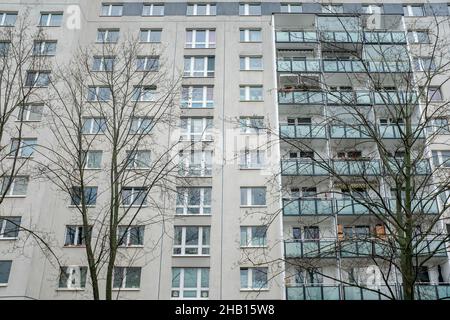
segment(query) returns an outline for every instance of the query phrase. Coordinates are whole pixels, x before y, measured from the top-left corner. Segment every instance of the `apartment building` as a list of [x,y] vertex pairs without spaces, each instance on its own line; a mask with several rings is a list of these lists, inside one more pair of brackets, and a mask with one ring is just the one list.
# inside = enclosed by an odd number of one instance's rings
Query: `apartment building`
[[[144,48],[138,66],[160,69],[167,77],[180,82],[175,114],[179,130],[159,130],[156,139],[167,143],[199,141],[201,148],[190,151],[180,147],[180,165],[174,195],[161,198],[160,207],[167,220],[163,223],[145,224],[159,213],[151,206],[144,206],[132,228],[118,228],[123,235],[122,256],[114,269],[113,296],[119,299],[282,299],[297,300],[346,299],[385,299],[387,294],[385,286],[370,291],[351,285],[354,277],[365,282],[364,273],[375,264],[367,256],[377,245],[366,246],[355,242],[352,250],[343,251],[338,244],[351,235],[385,235],[389,227],[345,194],[350,180],[362,175],[379,182],[381,166],[376,144],[349,125],[329,121],[340,117],[341,95],[354,94],[356,102],[367,110],[370,120],[386,130],[385,139],[393,142],[390,151],[395,154],[395,141],[399,140],[388,110],[384,110],[377,93],[365,88],[361,63],[347,58],[355,46],[361,51],[372,42],[348,36],[367,32],[357,27],[364,16],[376,13],[380,23],[370,35],[379,37],[373,43],[402,47],[407,57],[395,59],[395,74],[409,73],[405,66],[415,45],[425,42],[433,18],[438,16],[443,32],[450,28],[444,21],[450,14],[448,3],[423,4],[409,1],[403,3],[342,1],[322,4],[315,1],[287,2],[255,1],[186,2],[92,1],[71,0],[63,1],[12,0],[0,3],[0,29],[12,28],[24,14],[32,25],[44,30],[47,39],[34,50],[47,53],[50,65],[67,64],[79,46],[100,46],[105,38],[118,45],[127,36],[137,37]],[[0,207],[0,299],[92,299],[76,200],[63,195],[50,182],[39,178],[28,166],[14,181]],[[445,244],[430,239],[425,250],[433,255],[421,268],[423,298],[443,298],[449,294],[450,268]],[[1,145],[19,144],[24,156],[31,155],[33,145],[52,145],[51,133],[45,123],[45,102],[35,101],[25,112],[27,122],[22,139],[18,142],[6,134]],[[32,245],[25,230],[15,228],[11,222],[46,233],[61,265],[54,264],[37,244]],[[441,134],[425,151],[436,160],[429,163],[430,170],[446,161],[449,156],[446,134]],[[94,208],[109,200],[102,191],[108,180],[101,175],[89,194]],[[51,70],[30,70],[29,81],[46,87]],[[321,158],[339,168],[341,179],[329,175],[312,157]],[[93,118],[85,122],[87,133],[97,132],[105,125]],[[101,153],[92,153],[91,170],[101,168]],[[447,100],[445,86],[433,82],[440,100]],[[430,215],[443,206],[439,198],[428,206]],[[391,66],[386,69],[371,68],[369,74],[392,74]],[[108,62],[92,56],[94,67],[107,68]],[[150,155],[143,153],[134,157],[135,163],[146,163]],[[396,92],[396,84],[386,78],[384,90]],[[350,161],[362,163],[373,171],[360,172]],[[123,189],[133,198],[139,198],[140,191],[131,187]],[[437,227],[440,234],[446,234],[446,220],[441,218]],[[88,93],[94,97],[109,95],[99,87]],[[365,192],[360,180],[351,183],[358,192]],[[393,273],[391,282],[401,284],[400,275]],[[422,66],[431,64],[425,57],[415,64]],[[447,118],[440,116],[438,120],[446,123]],[[425,145],[426,131],[420,141]]]

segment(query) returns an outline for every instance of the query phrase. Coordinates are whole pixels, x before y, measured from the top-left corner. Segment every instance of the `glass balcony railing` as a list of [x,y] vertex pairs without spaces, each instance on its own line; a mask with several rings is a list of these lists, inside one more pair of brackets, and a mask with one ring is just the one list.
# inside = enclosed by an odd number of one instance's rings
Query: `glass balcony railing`
[[348,240],[343,240],[339,241],[339,247],[342,258],[371,257],[376,256],[384,257],[382,256],[391,256],[392,250],[396,250],[384,244],[384,242],[368,239],[350,239]]
[[366,127],[362,125],[349,125],[343,124],[345,125],[330,125],[330,138],[333,139],[365,139],[369,138]]
[[[438,204],[436,199],[433,200],[427,199],[423,200],[412,200],[412,212],[418,214],[428,214],[432,215],[434,214],[438,214],[439,212]],[[395,210],[397,205],[396,203],[396,199],[390,199],[389,202],[390,210],[393,211]]]
[[394,32],[374,31],[368,31],[364,32],[364,39],[366,43],[377,44],[390,44],[390,43],[398,45],[399,44],[406,44],[406,36],[405,32],[397,31],[399,32]]
[[326,93],[327,104],[332,105],[371,105],[371,96],[369,91],[330,91]]
[[311,198],[313,199],[305,198],[300,198],[298,199],[283,199],[283,214],[286,216],[312,215],[330,215],[333,213],[332,208],[332,200],[327,199]]
[[322,139],[326,138],[326,126],[322,125],[312,124],[300,124],[298,125],[280,125],[280,134],[281,138],[288,138],[293,139],[297,138],[308,139]]
[[324,31],[320,33],[320,40],[327,42],[350,43],[358,43],[381,44],[406,44],[406,36],[404,32],[395,32],[373,31],[368,32],[356,31]]
[[373,91],[373,104],[378,105],[404,104],[408,103],[412,104],[417,103],[417,99],[416,94],[412,92],[396,91]]
[[381,175],[381,169],[380,162],[377,160],[332,160],[334,171],[336,175],[347,176],[359,176],[363,175],[368,176]]
[[355,72],[362,72],[366,71],[366,68],[363,62],[358,60],[326,60],[324,59],[322,63],[323,63],[323,71],[326,72],[338,73],[342,72],[346,72],[350,73]]
[[[414,158],[412,159],[414,162],[412,170],[414,175],[427,175],[431,173],[431,169],[430,164],[428,160],[421,160],[417,161],[416,162]],[[389,161],[389,165],[392,170],[393,171],[398,173],[402,170],[404,170],[404,166],[403,163],[404,159],[400,157],[398,158],[392,157]]]
[[441,239],[425,239],[416,244],[415,247],[414,254],[418,256],[423,256],[430,257],[428,256],[439,257],[447,257],[446,242]]
[[409,61],[367,61],[368,65],[368,68],[369,72],[380,73],[390,73],[407,72],[411,71],[411,69]]
[[363,41],[362,33],[357,31],[353,32],[354,31],[324,31],[320,32],[320,40],[323,41],[328,42],[349,43],[359,43]]
[[278,100],[279,104],[318,104],[320,105],[324,103],[323,93],[319,91],[295,91],[291,92],[278,92]]
[[[405,125],[401,124],[391,124],[387,125],[380,125],[379,128],[380,137],[384,138],[385,139],[399,139],[403,137],[406,137],[406,129]],[[411,128],[412,134],[413,134],[415,138],[424,138],[425,136],[425,130],[421,129],[422,130],[418,130],[419,127],[416,125],[412,125]]]
[[364,199],[362,199],[360,203],[359,203],[353,199],[336,199],[335,201],[336,209],[336,213],[340,215],[359,215],[370,214],[370,212],[367,208],[367,205],[364,205]]
[[321,162],[306,160],[291,159],[287,160],[281,160],[281,171],[282,175],[309,176],[321,176],[328,175],[328,171],[329,165],[325,164]]
[[298,286],[290,286],[286,288],[287,292],[287,300],[341,300],[340,294],[340,290],[339,286],[333,285],[300,285]]
[[314,29],[314,31],[277,31],[276,34],[276,42],[279,43],[304,43],[317,42],[318,38],[317,33]]
[[446,299],[446,300],[450,299],[450,285],[448,284],[435,285],[431,284],[421,284],[415,286],[415,293],[418,300],[435,300]]
[[327,258],[336,256],[336,242],[333,240],[293,240],[289,241],[285,241],[285,258]]
[[320,60],[316,59],[295,59],[291,60],[278,60],[277,63],[277,68],[278,72],[319,72],[321,71],[320,64]]
[[346,300],[387,300],[391,299],[391,297],[396,295],[396,289],[395,285],[390,288],[386,286],[379,286],[371,288],[358,287],[354,286],[343,286],[344,298]]

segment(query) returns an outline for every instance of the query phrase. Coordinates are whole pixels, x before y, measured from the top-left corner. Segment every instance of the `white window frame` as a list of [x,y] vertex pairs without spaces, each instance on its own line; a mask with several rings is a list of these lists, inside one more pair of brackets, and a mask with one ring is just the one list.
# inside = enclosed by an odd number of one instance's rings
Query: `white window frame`
[[[212,162],[213,154],[212,150],[185,150],[180,152],[180,169],[185,173],[180,175],[183,176],[207,177],[212,176]],[[195,159],[197,157],[193,156],[197,153],[201,153],[201,159],[200,163],[191,163],[191,159]],[[200,175],[190,174],[191,167],[197,168],[196,167],[200,166]],[[211,153],[211,163],[207,163],[207,153]]]
[[[244,69],[240,68],[240,71],[263,71],[263,63],[262,56],[240,56],[240,60],[243,59],[244,59]],[[256,68],[251,68],[251,66],[250,61],[253,59],[260,59],[261,63],[261,68],[255,69]],[[241,68],[241,63],[240,66]]]
[[[151,56],[138,56],[136,62],[136,70],[142,72],[155,72],[159,70],[160,65],[160,61],[159,56],[153,56],[149,55]],[[139,69],[140,65],[139,60],[142,60],[143,69]]]
[[[192,7],[192,14],[188,14],[188,11],[186,11],[186,15],[189,16],[215,16],[217,13],[217,7],[215,3],[188,3],[187,8]],[[206,6],[205,14],[198,14],[198,7],[201,6]],[[215,8],[214,13],[211,13],[211,9],[214,5]]]
[[[214,108],[214,100],[208,100],[208,90],[212,90],[212,96],[214,93],[213,94],[214,87],[212,86],[203,86],[199,85],[201,86],[184,86],[183,85],[182,90],[186,90],[187,88],[188,94],[188,98],[187,100],[183,100],[183,96],[182,94],[181,107],[184,108],[191,108],[195,109],[204,108]],[[202,90],[202,100],[193,100],[193,93],[194,89],[198,89],[201,88]],[[197,106],[193,107],[194,104],[199,105],[197,104],[201,104],[200,108]]]
[[448,159],[444,159],[442,153],[443,151],[446,152],[450,152],[450,150],[436,150],[432,150],[433,155],[432,157],[434,166],[435,164],[434,160],[437,156],[438,163],[438,167],[441,168],[446,169],[450,169],[450,155]]
[[[262,42],[262,30],[257,28],[246,28],[244,29],[240,29],[240,42],[258,43]],[[259,34],[259,39],[257,40],[251,40],[250,34],[253,32],[258,32]],[[241,37],[241,33],[244,32],[244,38],[242,41]]]
[[[242,203],[243,199],[240,199],[240,206],[243,207],[266,207],[267,205],[267,188],[265,187],[241,187],[240,190],[240,196],[242,193],[242,189],[246,189],[246,193],[247,203]],[[264,189],[265,191],[265,203],[263,204],[254,204],[250,201],[252,201],[252,193],[254,189]]]
[[[162,3],[144,3],[142,14],[142,16],[164,16],[164,9],[165,11],[164,4]],[[154,10],[155,6],[162,6],[162,12],[159,14],[154,13]],[[145,13],[147,12],[148,14]]]
[[132,97],[131,101],[136,102],[155,102],[156,100],[157,91],[156,87],[150,86],[135,86],[133,90]]
[[[145,187],[123,187],[121,191],[122,198],[121,201],[121,206],[124,207],[147,207],[148,205],[148,198],[147,200],[148,194],[148,189]],[[141,191],[144,195],[144,198],[142,204],[137,202],[135,202],[137,194],[138,196]],[[131,190],[130,197],[126,199],[123,198],[123,192],[126,190],[124,189]],[[126,202],[128,203],[124,203],[124,200],[128,201]]]
[[[37,88],[44,88],[49,86],[50,80],[50,76],[51,72],[49,71],[27,71],[26,78],[27,76],[25,85],[28,87]],[[46,83],[48,80],[48,83],[42,84],[38,83],[42,81],[42,79],[38,80],[45,75],[46,77]],[[28,81],[30,75],[33,75],[32,85],[29,84]]]
[[81,132],[84,134],[89,135],[87,134],[93,135],[104,134],[104,131],[102,131],[94,132],[94,127],[98,126],[98,121],[95,120],[98,119],[103,122],[104,120],[105,126],[104,130],[105,129],[106,131],[106,118],[100,117],[85,117],[83,120],[83,124],[82,131],[85,126],[83,125],[87,122],[85,121],[89,121],[89,132]]
[[[55,40],[37,40],[32,44],[34,45],[33,50],[33,55],[44,56],[52,56],[56,55],[56,47],[57,41]],[[51,44],[55,44],[55,51],[53,52],[49,52],[48,53],[47,46]],[[39,49],[37,53],[36,51],[37,45]]]
[[[101,16],[108,17],[119,17],[123,15],[123,4],[117,3],[105,3],[107,4],[102,4],[101,12]],[[120,13],[116,14],[112,14],[114,6],[115,7],[120,8]]]
[[[245,244],[241,243],[244,241],[241,236],[240,242],[240,247],[243,248],[256,248],[267,247],[267,226],[263,226],[259,225],[261,226],[241,226],[240,229],[240,234],[242,237],[242,233],[245,232],[246,234],[246,238],[247,240]],[[252,243],[254,228],[264,228],[265,230],[264,244],[261,245]]]
[[[251,2],[253,3],[240,3],[239,6],[239,15],[242,16],[261,16],[261,10],[262,12],[261,3],[255,3]],[[250,8],[252,7],[256,7],[258,6],[259,8],[259,14],[254,14],[250,13]],[[241,8],[244,9],[242,13],[241,11]]]
[[7,16],[10,15],[15,15],[16,19],[15,20],[16,22],[18,14],[17,12],[0,12],[0,25],[1,27],[5,26],[9,26],[11,27],[15,25],[7,25],[5,24]]
[[[85,152],[85,165],[84,169],[88,169],[92,170],[101,169],[102,157],[103,155],[101,150],[89,150]],[[90,158],[93,157],[92,153],[99,154],[100,154],[100,158],[99,162],[100,162],[98,167],[90,167],[88,166]]]
[[[86,282],[87,274],[87,267],[83,266],[72,265],[70,266],[61,266],[63,267],[60,267],[65,269],[65,273],[68,274],[66,285],[65,287],[58,287],[59,290],[84,290],[86,285],[86,283],[85,282],[83,286],[81,283],[81,273],[83,269],[85,270],[86,274],[85,280]],[[75,279],[76,284],[74,286],[72,283],[74,279]],[[61,277],[62,270],[60,268],[60,273],[59,278],[60,276]],[[78,278],[74,278],[78,275],[80,277]],[[58,280],[58,282],[60,282],[60,278]]]
[[[171,292],[171,299],[186,299],[203,300],[209,298],[209,287],[210,279],[208,278],[208,287],[202,287],[201,278],[202,280],[202,269],[208,269],[208,275],[209,277],[209,268],[194,268],[197,269],[197,276],[196,278],[197,282],[195,288],[184,288],[184,274],[186,268],[182,267],[175,268],[180,270],[179,287],[173,287],[172,285]],[[196,298],[190,297],[184,297],[184,293],[185,289],[188,291],[196,291]],[[174,292],[178,292],[178,296],[174,296]],[[172,269],[172,280],[173,278],[173,268]],[[173,281],[170,282],[173,283]]]
[[[51,25],[52,18],[55,16],[59,16],[60,15],[62,19],[61,20],[61,24],[63,20],[63,12],[41,12],[40,16],[39,25],[41,27],[61,27],[62,23],[61,25]],[[44,15],[48,15],[47,20],[45,23],[46,24],[41,24],[43,14]]]
[[[264,101],[264,95],[263,86],[261,85],[241,85],[240,88],[240,101],[243,102],[260,102]],[[253,100],[251,99],[251,95],[250,93],[251,89],[258,89],[256,88],[261,89],[261,99],[257,100]],[[245,95],[244,99],[241,99],[241,90],[244,89],[245,91]]]
[[[208,70],[209,64],[209,59],[214,59],[215,61],[215,57],[211,56],[185,56],[185,64],[187,59],[190,59],[189,65],[189,69],[188,70],[184,70],[183,75],[185,77],[214,77],[215,73],[215,65],[213,70]],[[196,59],[203,59],[203,70],[196,70],[195,67],[195,63]]]
[[[111,56],[94,56],[93,59],[93,64],[92,71],[101,72],[110,72],[114,70],[114,67],[115,57]],[[111,67],[111,69],[106,68],[110,66],[108,63],[106,63],[104,62],[108,60],[112,60]],[[99,59],[100,61],[99,68],[97,69],[95,69],[96,63]]]
[[[189,141],[213,141],[213,136],[212,132],[213,126],[213,118],[203,117],[204,118],[192,117],[184,117],[180,119],[181,122],[180,127],[180,140]],[[194,121],[202,121],[202,132],[193,132],[193,128],[196,128],[193,124]],[[186,120],[186,128],[183,128],[181,125]]]
[[[132,117],[130,125],[131,125],[130,132],[131,134],[142,135],[150,134],[154,126],[153,119],[154,118],[148,117]],[[150,125],[149,126],[144,128],[142,127],[143,123],[146,119],[150,121]],[[137,125],[135,129],[133,129],[133,123],[137,121]]]
[[[435,71],[437,70],[437,66],[432,56],[428,57],[422,56],[424,57],[417,57],[413,58],[414,67],[414,71],[421,72],[430,72]],[[425,62],[426,60],[430,60],[430,69],[426,68],[426,64]]]
[[[115,266],[114,269],[117,268],[122,268],[123,273],[122,274],[121,285],[120,287],[116,287],[113,285],[113,290],[140,290],[142,273],[142,268],[140,267],[129,266],[125,267],[119,266]],[[130,269],[131,268],[136,268],[140,269],[139,280],[139,287],[127,287],[126,285],[127,281],[128,269]],[[116,271],[115,273],[115,269],[113,272],[115,277]],[[115,280],[114,282],[115,279],[113,279],[113,284],[114,284]]]
[[[303,12],[303,8],[301,3],[281,3],[281,8],[285,7],[288,10],[286,11],[281,10],[281,13],[298,13],[302,13]],[[292,9],[293,5],[295,7],[299,7],[300,9],[299,11],[295,11],[293,12]]]
[[[254,267],[250,267],[246,268],[244,267],[239,269],[241,273],[243,270],[247,270],[247,285],[248,286],[244,287],[241,286],[241,291],[245,291],[268,290],[268,283],[269,279],[268,274],[268,268],[266,267],[257,267],[259,268]],[[266,273],[266,281],[264,286],[260,287],[254,287],[253,278],[253,271],[257,269],[265,269]]]
[[[98,29],[97,30],[97,35],[96,42],[99,43],[117,43],[119,39],[120,35],[120,29],[114,28],[110,28],[108,29],[104,28],[100,28]],[[110,34],[112,33],[116,33],[117,31],[117,38],[112,40],[111,38],[110,40]],[[104,33],[104,37],[100,37],[100,33],[101,34]]]
[[[20,216],[0,216],[0,240],[11,240],[18,239],[18,235],[20,230],[21,218]],[[9,223],[12,218],[19,218],[20,220],[18,224],[20,224],[18,226],[14,225],[17,229],[17,236],[11,237],[6,237],[5,235],[5,231],[7,223]]]
[[[216,42],[212,42],[210,41],[211,35],[213,32],[215,36],[216,29],[187,29],[186,32],[186,39],[185,48],[215,48],[216,46]],[[199,32],[205,32],[205,42],[201,42],[197,41],[197,33]],[[190,43],[187,39],[187,35],[188,31],[192,33],[192,40]],[[214,39],[216,39],[215,37],[214,35]]]
[[[143,247],[144,245],[144,237],[143,239],[145,232],[145,226],[141,225],[129,225],[131,226],[124,225],[120,225],[119,224],[117,233],[118,235],[118,241],[120,240],[119,235],[119,227],[123,227],[127,228],[124,239],[124,243],[119,246],[120,247]],[[131,230],[134,228],[143,228],[142,239],[142,244],[131,244]]]
[[[257,135],[261,133],[263,129],[264,128],[255,128],[252,124],[252,120],[255,120],[260,119],[264,124],[264,118],[262,117],[241,117],[240,120],[240,133],[243,134],[255,134]],[[245,126],[243,126],[243,122],[245,122]]]
[[[151,150],[135,150],[133,151],[126,151],[127,163],[127,169],[149,169],[151,166]],[[149,161],[148,165],[143,166],[141,165],[137,165],[137,163],[143,164],[141,163],[143,162],[139,160],[138,154],[142,154],[144,153],[148,153],[148,157]]]
[[[422,4],[410,4],[406,5],[403,5],[404,10],[406,7],[407,18],[408,17],[418,17],[425,16],[424,7]],[[422,15],[415,15],[414,16],[412,8],[415,7],[420,7],[422,12]],[[404,11],[405,14],[405,10]]]
[[[240,168],[243,169],[261,169],[265,167],[265,150],[261,150],[257,149],[259,150],[242,150],[240,153]],[[256,159],[260,160],[256,163],[252,162],[253,157],[251,156],[256,153]],[[245,163],[242,162],[243,158],[245,161]]]
[[368,14],[383,14],[383,5],[379,4],[364,4],[362,5],[363,13]]
[[[210,193],[210,200],[211,202],[212,187],[177,187],[177,203],[178,201],[178,197],[182,192],[183,198],[183,204],[176,204],[177,211],[182,210],[182,213],[176,212],[176,215],[194,215],[196,216],[211,215],[211,203],[205,205],[205,192],[207,188]],[[199,204],[195,205],[189,204],[189,189],[200,189],[200,195]],[[198,208],[199,213],[189,213],[188,210],[190,208]],[[204,213],[206,208],[208,212]]]
[[[410,43],[415,44],[425,44],[429,43],[430,39],[430,35],[429,30],[408,30],[407,33],[407,35],[410,34],[412,35],[414,41]],[[423,42],[419,41],[419,38],[418,33],[426,33],[427,35],[428,40],[427,42]],[[408,39],[409,41],[409,37],[407,37]]]
[[[29,178],[28,176],[16,176],[12,178],[12,181],[9,187],[8,191],[5,195],[5,197],[11,197],[9,198],[20,197],[26,197],[27,191],[28,190]],[[15,187],[17,179],[25,179],[26,183],[25,188],[25,193],[23,194],[15,194]],[[3,194],[3,186],[5,182],[5,179],[10,179],[8,178],[4,178],[0,180],[0,183],[1,181],[0,188],[1,194]]]
[[[15,150],[14,145],[16,145],[15,147],[20,150],[18,152],[18,157],[23,158],[29,158],[33,157],[37,143],[38,139],[36,138],[12,138],[11,140],[11,144],[10,157],[14,157],[15,155]],[[32,149],[32,150],[29,156],[24,155],[24,153],[27,147]],[[28,142],[32,142],[31,144]]]
[[[64,237],[64,247],[71,247],[78,246],[76,247],[85,246],[85,243],[83,243],[83,238],[84,232],[83,228],[85,228],[81,225],[66,225]],[[75,231],[75,239],[74,237],[75,243],[72,243],[66,244],[66,241],[68,232],[68,228],[70,228],[71,227],[76,228]],[[80,236],[80,232],[81,234],[81,241],[79,244]]]
[[[148,28],[141,28],[140,31],[139,38],[141,43],[160,43],[161,41],[162,29]],[[157,41],[151,41],[152,33],[159,33],[159,40]],[[143,34],[145,34],[146,35],[145,40],[143,40]]]
[[[210,226],[174,226],[174,236],[172,255],[175,256],[209,256],[210,254],[211,230]],[[197,244],[191,245],[186,245],[186,235],[187,227],[192,228],[197,228]],[[177,228],[181,228],[181,244],[175,244],[175,236],[176,232],[175,231]],[[205,229],[209,229],[209,243],[204,245],[203,241],[203,234]],[[186,249],[197,249],[197,254],[192,254],[186,253]],[[175,249],[180,249],[181,253],[175,253]],[[203,253],[203,249],[207,249],[207,253]]]
[[[90,86],[88,89],[88,97],[87,101],[92,102],[106,102],[111,100],[111,95],[112,93],[109,87],[97,86]],[[109,91],[109,95],[107,99],[100,99],[100,95],[99,94],[102,89],[106,89]],[[95,89],[95,98],[93,99],[88,99],[90,98],[89,95],[90,95],[92,91],[90,90]]]

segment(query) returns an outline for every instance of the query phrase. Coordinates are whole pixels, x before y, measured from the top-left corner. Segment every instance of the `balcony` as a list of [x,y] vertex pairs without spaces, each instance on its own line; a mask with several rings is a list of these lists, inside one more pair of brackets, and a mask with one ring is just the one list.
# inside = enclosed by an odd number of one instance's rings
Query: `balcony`
[[370,289],[368,288],[352,286],[343,285],[344,300],[389,300],[393,296],[397,296],[396,285],[392,285],[390,288],[387,286],[378,286]]
[[334,59],[330,60],[324,59],[323,62],[323,71],[327,73],[340,73],[344,72],[348,73],[363,72],[367,71],[364,64],[363,61],[357,60],[338,60]]
[[282,175],[287,176],[327,176],[329,173],[328,168],[329,170],[329,165],[324,162],[312,161],[307,159],[303,160],[293,159],[288,160],[282,160],[281,165],[281,171]]
[[422,256],[427,257],[431,256],[436,257],[443,257],[447,258],[447,254],[446,243],[441,239],[435,240],[437,239],[425,239],[418,243],[415,247],[414,254],[418,256]]
[[324,101],[323,93],[319,91],[293,91],[289,92],[278,92],[278,104],[297,104],[304,105],[313,104],[322,105]]
[[280,134],[281,138],[294,139],[326,139],[326,126],[323,125],[311,124],[287,125],[283,124],[285,125],[280,125]]
[[315,199],[303,198],[298,199],[283,199],[283,214],[286,216],[308,216],[313,215],[330,215],[333,213],[332,206],[332,200],[313,198]]
[[368,139],[369,137],[367,133],[367,131],[366,126],[362,125],[349,125],[346,124],[342,125],[331,125],[330,128],[330,138],[333,139]]
[[287,300],[340,300],[340,290],[339,286],[333,285],[325,286],[327,285],[301,285],[299,286],[290,286],[286,288],[287,292]]
[[417,98],[415,93],[402,91],[394,91],[391,90],[387,91],[373,91],[373,104],[378,105],[382,105],[405,104],[410,103],[408,104],[413,104],[417,103]]
[[370,214],[370,212],[367,208],[367,204],[366,206],[361,203],[365,203],[365,199],[363,198],[360,203],[352,199],[336,199],[336,213],[340,215],[365,215]]
[[[415,163],[412,168],[413,175],[418,175],[416,176],[424,175],[428,175],[431,173],[431,169],[430,164],[428,160],[423,160],[415,161],[417,159],[412,159],[416,162]],[[399,173],[404,167],[403,163],[404,159],[401,157],[393,157],[389,159],[389,166],[395,173]]]
[[[406,129],[405,125],[401,124],[390,124],[388,125],[380,125],[379,128],[380,136],[384,139],[398,139],[405,138],[406,136]],[[425,137],[424,130],[422,129],[421,128],[419,132],[418,129],[418,125],[414,125],[410,127],[412,132],[411,132],[414,136],[414,138],[419,138],[423,139]]]
[[317,33],[314,29],[314,31],[277,31],[276,34],[276,42],[279,43],[313,43],[318,41]]
[[350,239],[346,240],[342,240],[338,242],[340,252],[342,258],[350,258],[373,257],[378,256],[380,257],[391,256],[394,248],[385,244],[381,240],[369,239]]
[[438,285],[428,284],[419,284],[415,286],[416,299],[421,300],[435,300],[446,299],[446,300],[450,299],[450,284],[442,284]]
[[345,176],[359,176],[363,175],[368,176],[375,176],[381,174],[381,169],[380,162],[377,160],[332,160],[334,171],[336,175]]
[[321,72],[320,64],[320,60],[316,59],[306,59],[294,58],[291,60],[277,60],[277,71],[280,72]]
[[336,244],[335,240],[292,240],[288,241],[285,241],[285,258],[332,258],[336,256]]
[[330,105],[371,105],[371,96],[369,91],[330,91],[326,93],[327,104]]
[[349,43],[356,43],[379,44],[406,44],[406,36],[404,32],[394,32],[372,31],[363,32],[359,31],[351,32],[353,31],[324,31],[320,33],[320,40],[326,42]]
[[[435,199],[433,200],[427,199],[425,200],[412,200],[411,204],[412,208],[412,212],[415,214],[425,214],[434,215],[439,213],[439,210],[437,200]],[[389,202],[390,210],[393,211],[395,210],[397,205],[396,203],[396,199],[392,198],[394,199],[389,199]]]

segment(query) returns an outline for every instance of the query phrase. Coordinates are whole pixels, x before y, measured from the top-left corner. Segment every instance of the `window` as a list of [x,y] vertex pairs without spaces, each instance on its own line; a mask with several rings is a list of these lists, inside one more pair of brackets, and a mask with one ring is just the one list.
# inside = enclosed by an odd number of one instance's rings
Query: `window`
[[258,85],[254,86],[240,86],[240,101],[263,101],[263,87]]
[[186,48],[215,48],[216,44],[216,34],[214,29],[187,29],[186,32]]
[[[84,187],[84,201],[85,205],[96,205],[97,193],[98,188],[96,187]],[[82,188],[80,187],[72,187],[71,194],[70,192],[71,200],[71,205],[78,206],[82,204]]]
[[430,123],[431,128],[430,128],[432,133],[433,132],[439,134],[450,134],[450,129],[449,125],[448,120],[447,118],[433,118]]
[[424,16],[424,10],[423,5],[405,5],[404,4],[403,9],[404,16]]
[[84,161],[85,161],[84,165],[85,169],[100,169],[101,167],[102,155],[102,151],[93,151],[89,150],[91,151],[85,151],[83,152],[84,156]]
[[209,141],[213,140],[212,132],[213,124],[213,118],[181,118],[181,133],[180,140],[205,141]]
[[300,4],[291,3],[285,4],[282,3],[281,6],[281,12],[284,13],[301,13],[302,11],[302,5]]
[[241,290],[251,290],[268,289],[268,268],[240,268],[240,274]]
[[3,178],[0,190],[0,193],[6,197],[22,196],[26,196],[29,178],[27,177],[21,176],[17,176],[13,178],[11,182],[9,178]]
[[173,255],[210,255],[210,227],[202,226],[201,227],[195,226],[174,226],[174,232]]
[[113,284],[114,289],[137,289],[140,287],[141,267],[114,267]]
[[304,240],[319,240],[320,238],[320,230],[318,226],[305,226],[303,236],[304,236]]
[[443,99],[440,87],[428,87],[428,90],[426,91],[427,97],[428,102],[440,101],[444,100]]
[[64,266],[60,268],[59,287],[61,289],[81,289],[85,288],[87,272],[87,267],[79,266]]
[[7,284],[9,279],[10,272],[12,263],[12,261],[4,260],[0,260],[0,284]]
[[208,298],[209,294],[209,268],[172,268],[172,284],[171,297],[181,299],[201,299]]
[[362,7],[363,13],[368,14],[382,14],[383,12],[383,7],[382,5],[378,5],[371,4],[367,5],[363,5]]
[[264,187],[242,187],[240,188],[241,198],[241,203],[240,201],[241,206],[265,206],[266,204],[266,188]]
[[88,90],[87,100],[92,102],[96,101],[98,102],[102,102],[109,101],[111,98],[111,89],[108,87],[95,86],[97,87],[89,87]]
[[133,90],[132,97],[132,101],[149,102],[155,101],[156,89],[156,87],[152,86],[135,86]]
[[[85,231],[84,227],[79,225],[67,225],[66,228],[65,239],[64,246],[84,246],[86,242]],[[89,227],[88,233],[91,233],[93,227]]]
[[187,6],[187,10],[186,15],[189,16],[201,16],[212,15],[216,15],[216,5],[214,4],[188,4]]
[[93,65],[92,70],[95,71],[113,71],[115,58],[114,57],[96,56],[93,60]]
[[296,268],[295,276],[294,277],[294,281],[296,285],[319,285],[323,283],[323,273],[321,268],[309,268],[305,269],[301,268]]
[[241,3],[239,6],[239,15],[243,15],[247,16],[252,15],[261,15],[261,4],[257,3]]
[[21,217],[0,217],[0,239],[13,239],[18,237],[19,229],[20,229]]
[[132,169],[137,169],[150,168],[151,162],[151,151],[149,150],[135,150],[133,151],[128,151],[126,152],[127,162],[127,168]]
[[212,187],[177,187],[176,215],[184,214],[207,215],[211,214],[211,197]]
[[17,12],[0,12],[0,26],[14,26],[16,22],[17,18]]
[[437,167],[442,166],[440,167],[450,168],[450,150],[433,150],[432,153],[433,160],[433,164]]
[[135,134],[149,134],[151,131],[153,127],[153,119],[149,117],[133,117],[131,121],[130,133]]
[[214,108],[213,91],[213,86],[183,86],[181,96],[181,108]]
[[159,43],[161,42],[161,38],[162,30],[160,29],[141,29],[140,32],[140,41],[146,43]]
[[240,121],[240,132],[243,134],[260,134],[260,133],[264,128],[264,118],[260,117],[241,117],[239,121]]
[[143,12],[142,15],[145,16],[163,16],[164,14],[164,4],[144,4],[143,8]]
[[407,32],[407,37],[409,42],[412,43],[421,43],[423,44],[430,43],[430,39],[428,31],[424,30],[425,31],[411,31],[411,30]]
[[265,163],[265,152],[261,150],[245,150],[240,152],[240,168],[245,169],[259,169],[264,167]]
[[159,62],[159,56],[141,56],[137,58],[136,63],[137,61],[137,65],[136,67],[137,71],[158,71],[160,63]]
[[44,56],[48,56],[55,55],[56,53],[56,49],[57,41],[35,41],[34,43],[33,50],[33,54],[35,55]]
[[35,138],[25,138],[17,139],[15,138],[11,140],[11,145],[10,156],[15,157],[17,152],[17,156],[20,157],[26,158],[31,157],[35,149],[37,143],[37,139]]
[[8,41],[0,41],[0,57],[6,57],[8,55],[11,45],[12,44]]
[[39,24],[39,26],[44,27],[60,27],[62,24],[63,17],[63,13],[59,12],[55,13],[41,13]]
[[146,206],[147,204],[147,192],[148,192],[147,188],[143,187],[126,187],[122,188],[122,205],[125,206]]
[[434,62],[432,57],[418,57],[413,59],[414,67],[415,71],[423,71],[425,72],[434,71],[436,70],[436,66]]
[[49,85],[50,81],[50,72],[48,71],[27,71],[25,86],[30,87],[46,87]]
[[104,43],[117,43],[117,42],[119,38],[119,29],[98,29],[97,34],[97,42]]
[[179,176],[199,176],[203,177],[212,175],[212,150],[193,150],[189,151],[185,150],[179,152],[180,160]]
[[121,4],[102,4],[102,8],[101,13],[102,16],[122,16],[123,12],[123,5]]
[[262,57],[260,56],[241,56],[240,59],[240,69],[241,71],[248,70],[261,70],[263,69],[262,62]]
[[118,245],[121,246],[128,246],[126,247],[135,246],[142,246],[144,243],[144,232],[145,226],[118,226]]
[[214,56],[188,56],[184,58],[184,77],[213,77],[215,68],[215,60]]
[[337,4],[323,4],[321,8],[322,9],[322,13],[343,13],[343,5]]
[[94,117],[90,118],[84,118],[83,126],[82,129],[82,133],[85,134],[103,134],[106,130],[107,125],[106,120],[105,118],[99,117]]
[[240,243],[241,247],[257,247],[266,246],[266,237],[267,227],[263,226],[245,226],[240,228]]
[[262,38],[261,31],[261,29],[240,29],[240,41],[243,42],[261,42]]

